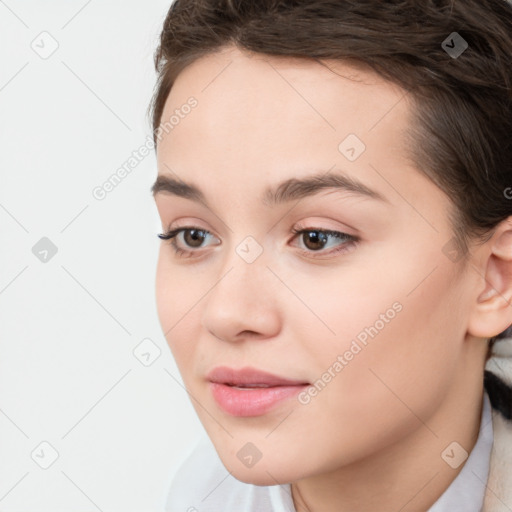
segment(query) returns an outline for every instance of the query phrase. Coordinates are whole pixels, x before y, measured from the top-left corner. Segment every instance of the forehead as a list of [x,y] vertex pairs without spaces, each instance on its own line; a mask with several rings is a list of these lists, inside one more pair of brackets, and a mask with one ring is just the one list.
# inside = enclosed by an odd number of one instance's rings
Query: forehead
[[272,182],[293,175],[308,174],[314,169],[335,167],[355,171],[362,177],[373,172],[347,159],[340,151],[340,144],[349,137],[364,144],[366,156],[372,153],[374,159],[389,158],[390,153],[401,155],[402,131],[407,128],[409,107],[404,91],[358,64],[328,60],[320,62],[308,59],[268,56],[228,47],[217,53],[205,56],[192,63],[178,75],[164,108],[161,124],[180,113],[182,107],[193,97],[197,100],[197,106],[183,114],[168,133],[163,133],[157,151],[159,173],[164,175],[169,167],[188,180],[205,183],[214,178],[227,186],[235,180],[248,184],[258,181]]
[[[308,120],[312,123],[321,123],[332,129],[344,128],[346,124],[365,129],[372,128],[367,123],[376,122],[383,115],[403,96],[403,89],[385,80],[362,64],[352,61],[316,60],[283,56],[271,56],[248,51],[229,46],[215,53],[201,57],[184,69],[176,79],[165,106],[162,119],[166,119],[192,95],[201,100],[201,113],[217,115],[216,128],[222,127],[220,121],[228,116],[231,121],[246,119],[247,113],[253,114],[253,122],[273,118],[287,124]],[[360,115],[366,111],[371,114],[371,119],[362,120]],[[347,120],[338,117],[341,112]],[[355,125],[358,118],[363,122]],[[345,107],[350,104],[350,111]]]

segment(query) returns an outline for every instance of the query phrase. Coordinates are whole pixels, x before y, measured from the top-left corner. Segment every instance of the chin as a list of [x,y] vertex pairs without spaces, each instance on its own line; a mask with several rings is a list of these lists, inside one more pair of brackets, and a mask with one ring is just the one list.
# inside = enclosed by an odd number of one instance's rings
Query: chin
[[287,471],[283,471],[282,468],[275,468],[271,465],[262,465],[262,460],[257,465],[252,468],[242,468],[236,467],[235,470],[231,470],[232,476],[238,480],[245,483],[261,486],[269,486],[289,483],[295,480]]
[[285,484],[298,480],[306,476],[300,467],[292,461],[285,460],[282,453],[280,457],[277,453],[270,457],[263,456],[251,467],[246,467],[240,460],[235,452],[227,454],[221,452],[219,455],[223,465],[232,475],[236,479],[245,483],[262,486]]
[[[228,440],[223,432],[221,436],[214,428],[207,431],[210,439],[222,464],[232,475],[235,479],[245,483],[262,486],[286,484],[300,480],[323,469],[324,459],[321,455],[307,457],[297,448],[288,435],[281,437],[274,433],[274,439],[265,440],[251,430],[244,429],[239,431],[231,430],[236,437]],[[252,455],[256,459],[244,461],[245,455]]]

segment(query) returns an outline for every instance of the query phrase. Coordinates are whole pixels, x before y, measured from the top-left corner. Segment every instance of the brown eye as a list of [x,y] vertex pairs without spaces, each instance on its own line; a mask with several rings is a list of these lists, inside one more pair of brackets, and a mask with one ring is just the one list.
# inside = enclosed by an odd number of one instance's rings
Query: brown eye
[[[323,256],[328,256],[342,253],[359,241],[358,237],[341,232],[330,230],[326,230],[314,228],[294,228],[292,231],[304,247],[300,249],[303,254],[310,255],[316,252]],[[332,242],[334,242],[334,249]]]
[[187,246],[193,248],[197,248],[201,246],[205,239],[205,231],[201,230],[192,229],[188,229],[183,231],[183,238]]
[[201,253],[205,251],[198,250],[203,247],[203,243],[209,238],[215,238],[209,231],[202,229],[198,229],[194,227],[185,227],[172,230],[162,234],[157,234],[160,239],[168,241],[175,254],[181,257],[191,257],[196,253]]
[[324,232],[318,231],[307,231],[303,233],[303,241],[305,246],[309,249],[314,251],[318,250],[323,249],[326,244],[328,240],[328,236]]

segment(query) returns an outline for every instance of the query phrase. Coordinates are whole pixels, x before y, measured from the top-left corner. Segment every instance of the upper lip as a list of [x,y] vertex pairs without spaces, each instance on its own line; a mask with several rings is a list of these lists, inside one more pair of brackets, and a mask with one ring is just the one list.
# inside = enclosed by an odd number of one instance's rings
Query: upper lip
[[208,373],[206,378],[212,382],[238,386],[263,385],[271,387],[276,386],[302,385],[309,384],[304,381],[287,379],[252,367],[245,367],[240,369],[236,369],[224,366],[220,366],[215,368]]

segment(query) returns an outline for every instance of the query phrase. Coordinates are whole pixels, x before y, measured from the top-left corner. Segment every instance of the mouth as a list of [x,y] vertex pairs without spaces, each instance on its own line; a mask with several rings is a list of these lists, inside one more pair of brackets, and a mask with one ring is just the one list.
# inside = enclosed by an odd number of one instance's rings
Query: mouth
[[211,392],[219,407],[225,412],[233,416],[245,417],[252,416],[261,416],[283,404],[285,400],[291,398],[311,384],[305,381],[286,378],[248,367],[238,370],[226,367],[217,367],[208,374],[209,386]]
[[309,386],[307,384],[303,384],[271,386],[258,386],[248,387],[232,386],[225,384],[210,382],[209,385],[210,390],[218,406],[226,413],[232,416],[241,417],[261,416],[277,408]]
[[242,385],[238,385],[227,383],[222,383],[224,384],[231,387],[238,389],[251,389],[264,388],[275,387],[277,386],[272,386],[268,384],[256,384]]
[[261,370],[250,367],[245,367],[240,369],[236,369],[224,366],[220,366],[213,369],[206,377],[209,381],[234,387],[247,388],[275,387],[282,386],[287,386],[304,385],[310,383],[303,380],[296,380],[283,377]]

